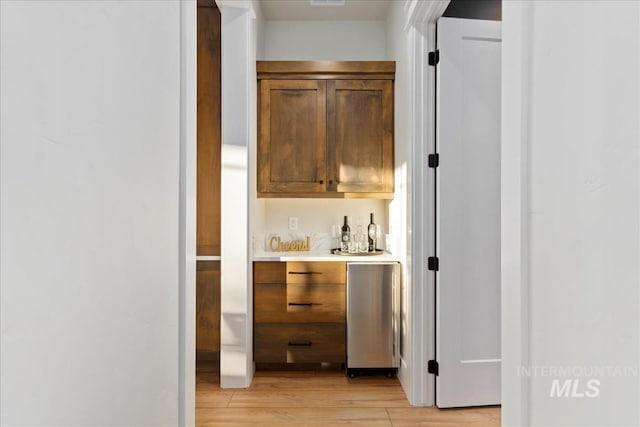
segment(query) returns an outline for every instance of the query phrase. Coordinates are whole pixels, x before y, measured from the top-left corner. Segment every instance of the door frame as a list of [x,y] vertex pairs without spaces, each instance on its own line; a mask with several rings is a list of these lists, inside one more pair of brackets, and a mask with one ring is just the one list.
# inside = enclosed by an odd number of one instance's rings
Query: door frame
[[[527,205],[528,173],[527,106],[529,82],[527,70],[530,53],[530,5],[526,2],[505,2],[503,9],[502,146],[502,292],[502,367],[503,425],[527,425],[528,379],[517,375],[517,368],[528,364],[528,275],[527,260],[528,234]],[[410,393],[425,406],[434,405],[434,377],[426,372],[426,361],[434,357],[435,328],[432,321],[435,308],[433,298],[434,282],[426,272],[426,259],[429,255],[429,242],[433,242],[433,218],[431,212],[423,216],[431,196],[429,182],[431,172],[424,161],[434,146],[435,77],[433,68],[428,65],[428,52],[435,48],[435,23],[442,15],[448,3],[435,0],[409,0],[406,28],[411,32],[411,71],[413,128],[412,132],[414,163],[412,170],[412,211],[414,236],[413,245],[415,263],[411,266],[414,283],[425,284],[412,301],[412,321],[416,325],[429,325],[423,329],[414,328],[415,345],[413,349],[415,364],[423,374],[413,376]],[[180,1],[180,8],[180,192],[179,281],[178,392],[179,426],[195,425],[195,283],[196,99],[196,2]]]
[[519,374],[521,368],[529,366],[529,269],[528,262],[529,232],[528,205],[529,173],[529,127],[531,88],[529,72],[532,54],[532,2],[503,2],[502,17],[502,95],[501,188],[501,202],[502,326],[502,425],[525,426],[529,424],[529,378]]
[[[527,215],[528,175],[528,144],[527,133],[529,76],[527,72],[531,49],[530,41],[531,27],[530,23],[531,5],[527,2],[503,2],[502,118],[501,169],[501,271],[502,385],[502,425],[528,425],[528,377],[518,375],[518,368],[528,366],[529,351],[528,274],[528,219]],[[414,324],[428,325],[415,337],[417,366],[422,366],[424,374],[415,376],[416,401],[428,406],[435,405],[435,377],[426,372],[427,360],[435,358],[435,325],[434,274],[427,274],[426,263],[434,237],[435,219],[429,201],[433,199],[433,172],[426,164],[426,155],[432,152],[435,146],[435,68],[428,65],[427,54],[436,48],[436,22],[443,14],[449,2],[412,0],[408,7],[409,17],[407,27],[412,26],[412,85],[414,97],[412,101],[414,122],[413,136],[413,201],[412,212],[414,236],[414,259],[421,261],[413,263],[412,272],[414,283],[424,284],[422,295],[416,295],[412,306]]]
[[413,127],[412,132],[412,195],[411,217],[413,222],[412,257],[415,261],[411,267],[412,285],[411,310],[411,340],[413,344],[411,348],[412,376],[409,393],[411,402],[423,406],[433,406],[435,402],[435,381],[433,376],[427,373],[427,361],[435,358],[435,303],[434,299],[435,285],[435,274],[426,270],[427,258],[433,255],[433,244],[435,237],[435,211],[432,204],[434,198],[433,169],[428,168],[426,161],[428,155],[434,151],[435,143],[435,68],[428,65],[428,52],[435,50],[435,22],[441,17],[449,2],[429,1],[419,1],[413,0],[406,27],[411,35],[411,82]]
[[180,150],[179,201],[179,271],[178,328],[178,426],[195,426],[195,350],[196,242],[196,187],[197,89],[197,1],[180,1],[180,130],[179,141]]

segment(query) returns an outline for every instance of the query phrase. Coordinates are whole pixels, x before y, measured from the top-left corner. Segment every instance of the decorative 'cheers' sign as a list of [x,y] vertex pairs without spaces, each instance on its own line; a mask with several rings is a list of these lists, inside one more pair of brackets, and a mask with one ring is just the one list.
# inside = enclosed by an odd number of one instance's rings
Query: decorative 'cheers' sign
[[280,236],[274,234],[269,240],[269,249],[274,252],[285,252],[306,251],[310,251],[311,241],[310,236],[307,236],[303,242],[302,240],[285,242],[281,240]]

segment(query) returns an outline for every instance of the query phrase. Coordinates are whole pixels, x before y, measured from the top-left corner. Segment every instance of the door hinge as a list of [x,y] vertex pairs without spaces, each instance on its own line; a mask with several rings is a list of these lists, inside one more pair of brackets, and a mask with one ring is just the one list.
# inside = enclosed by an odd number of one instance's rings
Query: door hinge
[[433,154],[429,154],[428,157],[428,167],[431,168],[437,168],[439,165],[439,154],[437,153]]
[[427,371],[429,374],[433,374],[437,376],[439,375],[439,365],[437,361],[435,360],[429,360],[428,363],[427,367]]
[[439,258],[437,257],[429,257],[428,260],[428,270],[431,271],[439,271]]
[[430,52],[428,54],[428,65],[433,66],[437,65],[439,62],[439,50],[434,50],[436,51]]

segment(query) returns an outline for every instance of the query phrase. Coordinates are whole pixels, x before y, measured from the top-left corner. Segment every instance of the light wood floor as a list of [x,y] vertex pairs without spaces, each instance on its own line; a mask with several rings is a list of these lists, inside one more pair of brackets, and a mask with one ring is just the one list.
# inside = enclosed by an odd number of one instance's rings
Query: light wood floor
[[250,389],[220,389],[218,373],[213,365],[199,364],[196,383],[196,426],[338,426],[342,425],[376,427],[381,426],[405,427],[412,426],[437,427],[487,427],[500,426],[500,407],[440,410],[436,408],[418,408],[410,406],[397,379],[390,380],[383,377],[361,377],[351,380],[338,370],[323,370],[296,372],[288,371],[257,371]]

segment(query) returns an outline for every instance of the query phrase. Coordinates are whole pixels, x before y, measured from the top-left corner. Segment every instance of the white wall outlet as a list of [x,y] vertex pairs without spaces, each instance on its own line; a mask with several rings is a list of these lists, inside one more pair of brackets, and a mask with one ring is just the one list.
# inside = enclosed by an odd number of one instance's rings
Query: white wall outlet
[[298,228],[298,217],[288,217],[288,226],[289,230],[297,230]]

